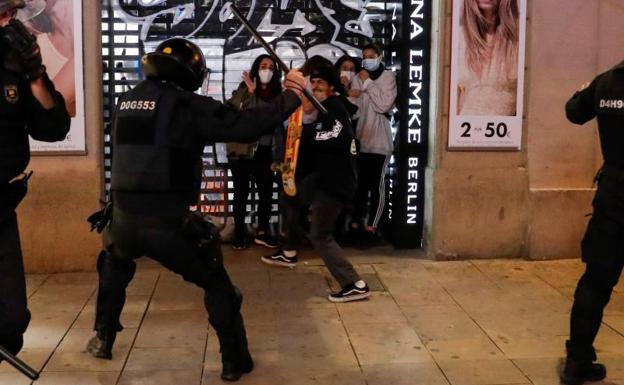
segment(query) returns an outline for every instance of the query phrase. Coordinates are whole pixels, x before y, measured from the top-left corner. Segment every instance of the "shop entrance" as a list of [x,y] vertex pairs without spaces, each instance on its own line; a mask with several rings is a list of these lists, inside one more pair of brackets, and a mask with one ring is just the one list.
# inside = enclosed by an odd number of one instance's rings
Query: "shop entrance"
[[[387,199],[383,228],[388,240],[397,247],[406,248],[420,247],[422,242],[424,174],[428,123],[428,92],[430,3],[423,0],[390,0],[382,1],[360,0],[243,0],[235,3],[249,20],[274,47],[282,59],[294,68],[301,66],[307,58],[319,54],[334,62],[344,54],[360,57],[360,48],[371,40],[383,47],[386,66],[396,71],[399,90],[396,107],[389,117],[394,128],[396,152],[388,167],[386,182]],[[109,145],[109,125],[112,111],[119,96],[142,80],[139,63],[140,57],[166,38],[181,36],[191,39],[203,49],[211,73],[199,92],[219,100],[228,99],[240,83],[242,71],[249,69],[254,59],[264,51],[229,12],[229,2],[210,0],[106,0],[102,2],[102,41],[105,133],[105,173],[106,191],[110,186],[111,151]],[[203,179],[199,210],[226,224],[232,212],[233,189],[224,144],[205,147]],[[415,107],[426,113],[419,116],[418,144],[414,140],[414,120],[409,114]],[[271,222],[278,228],[277,184],[274,186]],[[253,190],[246,221],[253,222],[256,194]],[[410,66],[412,59],[422,60],[419,75]],[[415,21],[422,32],[415,37],[410,33]],[[417,58],[409,53],[415,49],[425,50]],[[412,84],[415,76],[421,77],[421,86]]]

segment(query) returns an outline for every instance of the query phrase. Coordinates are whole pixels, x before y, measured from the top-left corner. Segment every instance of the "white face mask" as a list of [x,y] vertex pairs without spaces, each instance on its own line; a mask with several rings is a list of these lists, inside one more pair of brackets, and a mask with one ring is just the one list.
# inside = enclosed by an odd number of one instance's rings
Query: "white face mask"
[[273,76],[273,71],[266,69],[264,69],[259,71],[259,77],[262,84],[268,84],[272,78]]
[[378,69],[380,65],[381,60],[380,56],[376,58],[372,58],[364,59],[362,61],[362,66],[365,70],[370,71],[374,71]]
[[355,76],[355,72],[353,71],[341,71],[340,74],[341,77],[344,77],[348,79],[348,81],[351,81],[354,76]]

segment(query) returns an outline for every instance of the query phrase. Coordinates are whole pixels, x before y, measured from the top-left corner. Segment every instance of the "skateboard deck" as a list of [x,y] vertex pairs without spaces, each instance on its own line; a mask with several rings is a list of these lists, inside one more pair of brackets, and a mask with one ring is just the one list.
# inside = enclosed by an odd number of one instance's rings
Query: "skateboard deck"
[[295,177],[299,147],[303,126],[303,108],[299,107],[289,118],[288,123],[286,138],[284,158],[282,163],[278,164],[275,168],[276,171],[281,172],[284,192],[290,196],[295,196],[297,192],[296,188]]

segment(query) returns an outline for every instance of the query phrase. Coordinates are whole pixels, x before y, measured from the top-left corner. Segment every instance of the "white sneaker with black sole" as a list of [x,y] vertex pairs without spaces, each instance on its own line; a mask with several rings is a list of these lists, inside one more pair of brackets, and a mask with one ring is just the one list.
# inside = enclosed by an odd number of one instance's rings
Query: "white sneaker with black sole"
[[266,264],[275,266],[286,267],[292,268],[296,266],[298,259],[296,255],[292,257],[288,257],[285,255],[283,250],[280,250],[271,255],[261,257],[261,261]]
[[369,287],[362,280],[357,282],[346,286],[343,289],[336,293],[333,293],[328,296],[329,301],[339,303],[362,300],[367,298],[371,295]]

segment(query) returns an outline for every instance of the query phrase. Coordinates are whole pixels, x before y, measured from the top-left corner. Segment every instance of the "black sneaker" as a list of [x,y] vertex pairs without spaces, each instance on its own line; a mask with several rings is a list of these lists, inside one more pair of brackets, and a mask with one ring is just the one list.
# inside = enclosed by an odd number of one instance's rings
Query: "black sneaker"
[[263,263],[270,265],[286,267],[292,268],[296,266],[298,259],[296,255],[293,257],[289,257],[285,256],[283,250],[279,250],[271,255],[267,256],[263,256],[261,259]]
[[250,246],[244,237],[236,237],[232,242],[232,248],[236,250],[243,250],[248,248]]
[[276,238],[267,233],[261,233],[256,235],[254,239],[254,243],[260,245],[264,246],[268,248],[273,249],[278,248],[279,244]]
[[607,374],[605,365],[590,362],[584,363],[577,362],[567,358],[563,369],[560,374],[560,379],[563,384],[568,385],[581,385],[586,382],[594,382],[603,380]]
[[351,284],[346,286],[339,292],[330,294],[328,298],[331,302],[340,303],[352,301],[362,300],[367,298],[371,295],[369,287],[365,284],[363,288],[358,288],[355,284]]

